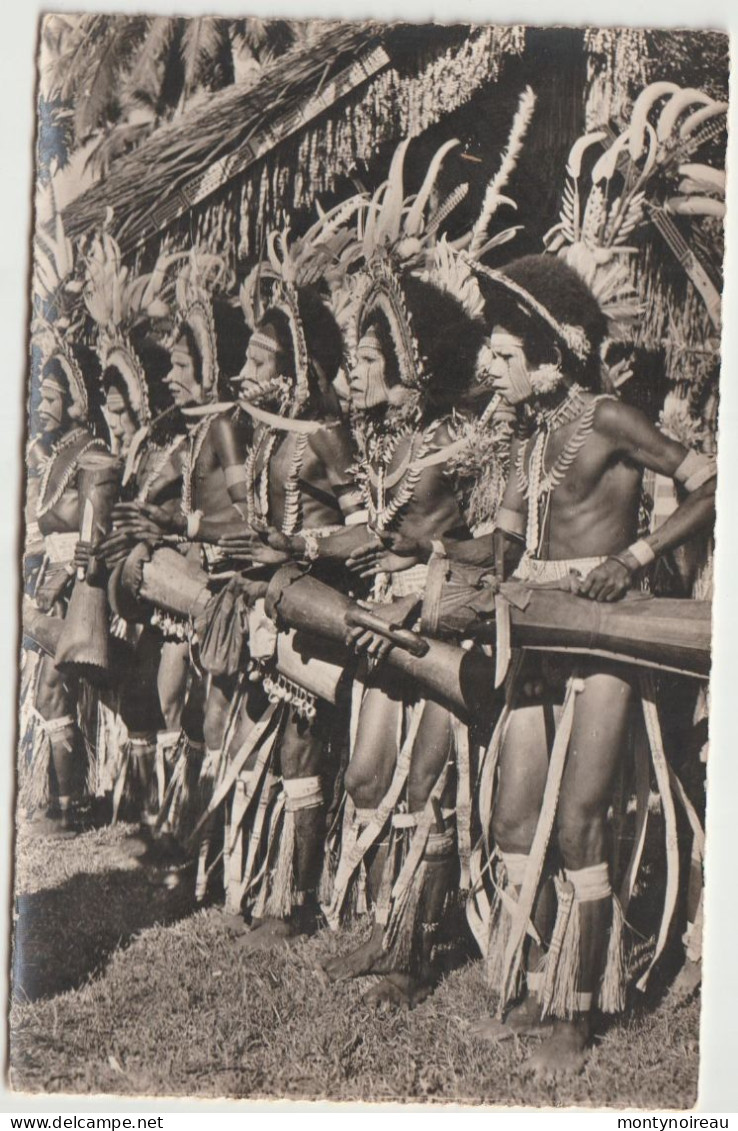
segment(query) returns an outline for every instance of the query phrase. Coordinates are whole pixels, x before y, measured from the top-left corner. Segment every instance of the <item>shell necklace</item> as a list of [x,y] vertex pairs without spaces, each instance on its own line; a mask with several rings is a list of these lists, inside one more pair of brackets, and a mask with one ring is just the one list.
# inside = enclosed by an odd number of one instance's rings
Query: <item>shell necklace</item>
[[42,517],[55,507],[67,489],[77,470],[80,458],[93,446],[105,446],[102,440],[92,438],[73,454],[62,474],[59,483],[49,498],[46,497],[53,471],[57,468],[59,457],[87,434],[84,428],[76,427],[53,445],[45,463],[41,481],[36,512],[38,518]]
[[[552,493],[560,484],[592,432],[597,405],[604,399],[613,399],[606,394],[594,397],[588,404],[583,400],[581,386],[573,385],[564,401],[553,412],[539,414],[539,428],[532,440],[532,448],[526,470],[526,456],[531,440],[520,447],[516,468],[518,483],[528,501],[526,537],[526,551],[531,554],[539,554],[541,536]],[[566,424],[576,422],[576,428],[549,470],[545,471],[545,457],[551,435]]]
[[[267,425],[252,445],[245,462],[247,486],[246,513],[247,523],[254,528],[268,524],[269,518],[269,475],[271,462],[280,433]],[[299,478],[309,438],[307,434],[296,434],[289,470],[284,483],[284,504],[281,530],[286,536],[300,531],[302,524],[302,502]],[[257,474],[257,461],[263,453],[261,471]]]
[[188,446],[184,461],[183,474],[182,510],[184,515],[188,516],[192,513],[194,472],[204,443],[215,416],[209,416],[201,420],[192,431],[187,434]]
[[[418,433],[414,432],[411,436],[408,452],[398,468],[391,475],[387,475],[387,468],[402,436],[397,437],[392,444],[387,445],[376,471],[372,467],[362,482],[362,492],[369,516],[369,526],[378,531],[387,530],[397,519],[400,513],[411,500],[422,472],[419,462],[429,451],[440,422],[436,420],[423,431],[417,451],[415,447]],[[387,502],[387,491],[397,486],[398,488],[391,499]],[[376,487],[376,503],[373,495],[372,486]]]
[[[158,455],[154,458],[152,467],[145,479],[137,495],[137,500],[141,502],[148,501],[149,493],[154,483],[169,460],[188,437],[186,433],[175,436],[163,449],[159,449]],[[153,451],[157,449],[152,445]]]

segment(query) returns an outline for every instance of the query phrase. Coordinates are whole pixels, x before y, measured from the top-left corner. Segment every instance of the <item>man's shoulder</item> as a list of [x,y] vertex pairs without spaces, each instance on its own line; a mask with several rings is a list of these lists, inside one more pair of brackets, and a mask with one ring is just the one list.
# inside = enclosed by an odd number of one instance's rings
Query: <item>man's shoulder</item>
[[228,435],[233,434],[247,426],[247,419],[237,406],[233,408],[228,408],[213,415],[210,419],[209,433],[214,439],[221,435]]
[[438,449],[444,448],[455,442],[459,438],[453,429],[449,418],[445,418],[435,423],[435,429],[429,433],[428,439],[432,446]]
[[321,423],[320,427],[308,435],[309,445],[319,457],[324,458],[351,448],[351,434],[347,423],[340,420],[330,420]]
[[594,410],[594,427],[597,432],[610,439],[615,439],[631,433],[634,428],[641,428],[649,423],[647,418],[641,410],[626,404],[615,396],[605,395],[596,399]]

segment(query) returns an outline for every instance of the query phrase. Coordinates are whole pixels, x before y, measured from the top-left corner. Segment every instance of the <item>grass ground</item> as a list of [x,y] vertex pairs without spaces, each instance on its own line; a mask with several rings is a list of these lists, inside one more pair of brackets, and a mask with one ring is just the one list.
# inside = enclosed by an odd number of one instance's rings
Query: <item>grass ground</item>
[[130,827],[95,830],[61,844],[20,831],[17,849],[15,949],[14,1000],[11,1009],[11,1084],[22,1091],[180,1096],[460,1102],[498,1104],[632,1106],[640,1109],[689,1108],[697,1101],[699,1000],[678,1004],[657,995],[599,1034],[583,1076],[550,1084],[529,1082],[520,1071],[528,1046],[516,1039],[496,1047],[473,1041],[467,1025],[492,1004],[477,963],[450,973],[433,996],[410,1013],[375,1013],[361,1002],[369,979],[330,987],[315,972],[321,959],[355,946],[361,928],[336,936],[325,930],[291,950],[243,954],[226,931],[218,907],[195,911],[190,902],[191,876],[150,865]]

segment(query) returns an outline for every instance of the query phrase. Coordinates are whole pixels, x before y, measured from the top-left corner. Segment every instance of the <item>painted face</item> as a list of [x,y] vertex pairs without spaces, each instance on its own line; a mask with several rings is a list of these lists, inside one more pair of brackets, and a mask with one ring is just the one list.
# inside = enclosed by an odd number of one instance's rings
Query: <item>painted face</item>
[[110,434],[111,449],[114,454],[125,454],[129,445],[130,440],[136,429],[136,422],[120,390],[112,387],[107,391],[103,412]]
[[171,393],[174,403],[181,407],[195,403],[202,403],[204,395],[203,387],[197,379],[195,361],[185,338],[180,338],[174,345],[171,351],[171,367],[164,380]]
[[52,433],[58,430],[67,419],[67,408],[65,395],[53,381],[42,381],[40,390],[41,396],[38,411],[38,420],[43,433]]
[[480,354],[479,369],[488,375],[494,389],[511,405],[517,405],[530,399],[534,392],[530,377],[530,371],[524,352],[522,340],[501,327],[495,327],[487,345]]
[[352,406],[360,410],[365,410],[390,401],[391,395],[386,379],[386,360],[379,346],[376,336],[369,334],[361,338],[356,349],[355,360],[349,375],[349,386]]
[[239,376],[242,400],[256,404],[266,399],[272,399],[274,391],[274,384],[280,376],[280,356],[278,352],[252,339],[248,345],[244,366]]

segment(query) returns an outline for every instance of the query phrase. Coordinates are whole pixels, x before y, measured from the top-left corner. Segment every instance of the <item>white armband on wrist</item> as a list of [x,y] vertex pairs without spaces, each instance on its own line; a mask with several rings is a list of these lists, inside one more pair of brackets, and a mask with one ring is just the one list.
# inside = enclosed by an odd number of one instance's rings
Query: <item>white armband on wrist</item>
[[674,480],[680,483],[688,493],[693,492],[716,475],[716,458],[700,453],[690,451],[676,470],[673,476]]
[[244,465],[234,465],[225,468],[224,475],[227,488],[245,482],[247,478],[247,473]]
[[362,500],[361,492],[357,490],[349,490],[339,496],[338,501],[342,512],[344,513],[351,508],[359,505]]
[[653,562],[656,556],[650,545],[644,539],[640,539],[626,548],[627,552],[631,554],[638,562],[641,567],[647,566]]
[[315,561],[319,556],[319,540],[315,533],[307,531],[302,531],[300,536],[303,538],[305,548],[304,553],[305,558],[309,561]]
[[203,516],[203,511],[197,510],[187,515],[186,524],[186,531],[188,539],[194,540],[198,534]]
[[526,520],[524,514],[518,512],[506,507],[501,507],[497,512],[496,528],[504,532],[519,537],[525,536]]
[[354,512],[346,516],[344,521],[346,526],[361,525],[367,524],[369,519],[368,512],[365,508],[364,510]]

